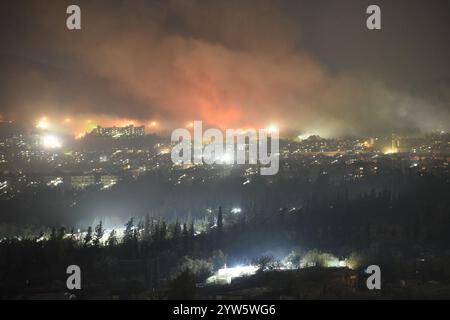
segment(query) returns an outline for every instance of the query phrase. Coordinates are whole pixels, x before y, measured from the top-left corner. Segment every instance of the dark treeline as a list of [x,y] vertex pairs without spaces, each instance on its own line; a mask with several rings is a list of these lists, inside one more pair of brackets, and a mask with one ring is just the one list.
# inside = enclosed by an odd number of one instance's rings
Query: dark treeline
[[[24,188],[11,199],[0,199],[0,236],[12,236],[2,225],[14,226],[47,227],[58,225],[81,228],[100,220],[105,221],[114,216],[125,222],[130,216],[143,217],[149,212],[154,216],[159,216],[169,219],[185,219],[190,215],[194,217],[203,217],[207,208],[228,207],[249,207],[258,212],[272,213],[283,207],[305,208],[310,201],[331,202],[345,190],[350,200],[372,192],[379,193],[388,190],[394,197],[401,192],[407,192],[416,185],[438,185],[448,192],[448,173],[442,173],[439,177],[428,173],[418,174],[417,169],[406,170],[400,167],[398,162],[379,163],[379,173],[373,175],[366,169],[365,179],[355,180],[345,180],[345,173],[366,165],[362,162],[356,162],[350,166],[343,163],[335,164],[311,165],[310,161],[320,160],[324,162],[329,160],[317,158],[313,159],[305,158],[302,162],[290,160],[281,161],[279,175],[265,177],[253,175],[249,184],[244,174],[245,167],[223,169],[219,167],[214,169],[198,167],[185,170],[162,170],[148,173],[135,179],[130,176],[122,176],[120,182],[109,190],[102,190],[94,186],[81,191],[62,188],[34,187],[29,189]],[[179,179],[186,174],[187,178]]]
[[[249,203],[238,213],[233,213],[230,206],[215,210],[211,216],[202,218],[206,222],[205,232],[197,232],[196,227],[202,217],[187,219],[188,214],[180,214],[180,218],[166,219],[153,217],[148,214],[136,220],[131,218],[125,225],[123,236],[120,240],[115,229],[106,235],[101,222],[80,234],[62,227],[53,227],[47,237],[41,234],[21,240],[15,239],[3,240],[0,245],[0,267],[1,295],[6,297],[31,294],[37,290],[60,291],[65,289],[66,267],[71,264],[79,265],[83,271],[84,291],[86,295],[117,294],[123,296],[146,292],[152,297],[161,297],[159,289],[166,280],[169,291],[163,294],[173,297],[179,295],[179,281],[202,282],[226,262],[248,262],[259,256],[280,250],[286,253],[293,249],[304,251],[314,248],[325,250],[344,257],[356,252],[363,253],[367,261],[382,265],[387,279],[393,279],[417,272],[416,259],[426,256],[428,269],[420,274],[449,282],[450,276],[447,266],[450,241],[450,200],[448,196],[448,181],[429,176],[417,181],[402,192],[394,192],[387,190],[363,192],[356,196],[350,196],[347,188],[340,188],[331,193],[321,192],[321,182],[312,185],[312,190],[306,193],[300,207],[266,208]],[[194,278],[190,279],[184,270],[190,270]],[[108,240],[100,242],[106,236]]]

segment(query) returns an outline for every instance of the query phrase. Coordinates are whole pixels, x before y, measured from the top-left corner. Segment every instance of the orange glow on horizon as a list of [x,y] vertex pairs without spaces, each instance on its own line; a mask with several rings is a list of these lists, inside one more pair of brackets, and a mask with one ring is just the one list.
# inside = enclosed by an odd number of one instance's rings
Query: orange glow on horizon
[[76,134],[75,139],[78,139],[76,140],[84,138],[86,134],[85,132],[81,132],[81,133]]
[[[264,124],[258,123],[257,121],[253,122],[253,119],[240,119],[239,112],[235,112],[235,108],[226,108],[227,110],[223,115],[223,117],[219,117],[219,113],[207,113],[206,116],[189,116],[179,121],[173,121],[165,119],[137,119],[110,117],[105,115],[83,114],[71,116],[63,115],[47,115],[38,117],[34,125],[37,129],[44,130],[49,130],[58,133],[70,134],[73,137],[81,138],[86,133],[90,132],[98,126],[105,127],[123,127],[131,125],[138,126],[144,126],[147,133],[156,133],[169,136],[171,131],[177,128],[186,128],[190,130],[194,129],[194,121],[201,121],[203,130],[210,128],[216,128],[221,130],[232,129],[247,133],[254,131],[256,132],[261,129],[266,129],[269,133],[279,131],[279,123],[275,121]],[[53,119],[58,119],[58,122],[52,122]]]
[[279,132],[279,128],[275,125],[274,124],[270,125],[268,128],[267,126],[267,130],[270,134],[271,133]]

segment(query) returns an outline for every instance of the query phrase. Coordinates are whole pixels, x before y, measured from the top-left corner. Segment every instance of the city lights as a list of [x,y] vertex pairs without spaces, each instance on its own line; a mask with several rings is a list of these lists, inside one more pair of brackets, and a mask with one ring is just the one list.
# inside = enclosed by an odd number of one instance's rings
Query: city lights
[[234,214],[241,213],[242,209],[241,211],[241,208],[234,208],[231,210],[232,211],[230,212]]
[[383,153],[387,155],[392,154],[398,153],[396,152],[398,151],[394,148],[387,148],[385,149],[384,149]]

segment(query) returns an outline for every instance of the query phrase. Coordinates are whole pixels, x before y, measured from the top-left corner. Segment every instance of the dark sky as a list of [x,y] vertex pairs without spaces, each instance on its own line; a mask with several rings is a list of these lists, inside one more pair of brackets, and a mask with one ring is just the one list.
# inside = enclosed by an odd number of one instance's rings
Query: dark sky
[[[2,2],[0,14],[0,114],[3,119],[31,123],[44,115],[62,127],[62,119],[69,117],[73,120],[66,131],[81,131],[87,118],[101,124],[118,123],[125,119],[139,122],[156,121],[165,129],[183,126],[189,121],[202,120],[211,125],[230,128],[243,127],[262,127],[275,123],[282,130],[315,133],[324,135],[444,129],[448,131],[450,120],[450,2],[434,0],[422,1],[407,0],[373,1],[356,0],[254,1],[247,0],[197,1],[180,0],[168,1],[102,0],[80,1],[35,1],[10,0]],[[82,10],[82,31],[66,30],[66,6],[77,3]],[[382,11],[382,31],[371,31],[366,28],[366,9],[369,4],[378,4]]]

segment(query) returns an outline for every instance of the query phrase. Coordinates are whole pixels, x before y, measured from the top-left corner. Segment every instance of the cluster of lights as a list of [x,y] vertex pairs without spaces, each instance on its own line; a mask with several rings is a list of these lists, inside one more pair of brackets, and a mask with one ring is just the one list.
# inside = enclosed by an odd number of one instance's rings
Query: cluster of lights
[[46,135],[42,137],[42,145],[46,148],[50,149],[61,148],[62,144],[62,143],[59,138],[53,135]]
[[237,214],[242,212],[241,208],[236,207],[238,208],[234,208],[230,211],[232,212],[230,213]]
[[385,149],[383,153],[386,154],[394,154],[398,152],[396,149],[397,148],[389,148]]
[[50,125],[46,117],[43,117],[37,122],[36,127],[37,129],[46,130],[48,130],[50,126]]
[[270,125],[267,129],[268,132],[272,134],[273,133],[279,132],[279,130],[277,126],[275,125]]
[[[35,127],[41,130],[49,130],[52,126],[48,118],[44,116],[37,120]],[[279,132],[279,128],[274,123],[265,128],[267,132],[271,134]],[[147,123],[147,128],[156,129],[161,125],[157,121],[153,120]],[[73,124],[73,119],[69,117],[65,117],[67,118],[62,119],[62,123],[67,124]],[[191,121],[185,124],[185,128],[193,128],[195,122]],[[246,129],[241,129],[242,133],[246,133],[252,131],[256,131],[250,127]],[[86,133],[78,133],[75,137],[78,139],[82,138]],[[136,123],[133,121],[128,121],[126,125],[133,125]],[[86,122],[87,124],[91,124],[94,122],[90,119],[87,119]]]

